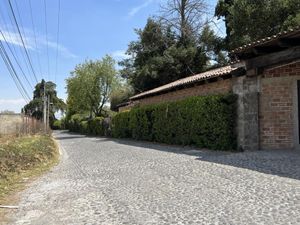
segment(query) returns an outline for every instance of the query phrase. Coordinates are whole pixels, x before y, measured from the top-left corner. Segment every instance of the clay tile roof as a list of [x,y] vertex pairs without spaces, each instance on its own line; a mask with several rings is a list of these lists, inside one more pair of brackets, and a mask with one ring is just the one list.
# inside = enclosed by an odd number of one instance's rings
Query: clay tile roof
[[282,39],[295,40],[299,40],[300,36],[300,26],[295,27],[295,28],[280,32],[274,35],[267,37],[261,39],[244,45],[235,49],[230,52],[230,56],[235,55],[239,56],[248,51],[248,52],[252,49],[256,47],[271,47],[275,48],[278,47],[278,41],[280,41]]
[[151,95],[157,94],[161,92],[166,91],[186,85],[198,82],[199,81],[217,77],[219,77],[230,74],[234,71],[240,69],[238,68],[234,68],[230,66],[227,66],[223,67],[211,70],[195,75],[180,79],[170,83],[141,93],[134,96],[129,99],[133,100],[138,99]]

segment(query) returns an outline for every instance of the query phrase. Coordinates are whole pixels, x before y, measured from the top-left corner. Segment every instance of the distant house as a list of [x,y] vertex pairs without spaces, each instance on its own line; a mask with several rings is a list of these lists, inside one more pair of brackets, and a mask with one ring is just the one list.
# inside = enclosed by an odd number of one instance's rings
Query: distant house
[[239,147],[245,150],[268,149],[300,149],[299,131],[300,127],[299,121],[300,108],[300,27],[283,32],[277,34],[246,45],[236,49],[230,53],[230,57],[236,62],[231,65],[209,71],[178,80],[173,82],[136,95],[130,98],[130,102],[120,106],[119,111],[128,109],[135,105],[145,105],[163,102],[180,100],[189,96],[198,96],[232,92],[238,95],[238,118],[237,125],[238,143]]

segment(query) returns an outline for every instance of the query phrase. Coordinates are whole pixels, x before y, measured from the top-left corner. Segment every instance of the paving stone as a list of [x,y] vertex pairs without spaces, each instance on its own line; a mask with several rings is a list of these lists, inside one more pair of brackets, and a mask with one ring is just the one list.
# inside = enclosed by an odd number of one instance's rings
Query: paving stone
[[28,189],[21,193],[21,199],[19,209],[10,215],[11,224],[22,225],[29,224],[33,225],[48,224],[52,225],[69,224],[97,224],[110,225],[125,224],[138,225],[189,224],[193,225],[206,224],[299,224],[300,218],[300,152],[292,151],[263,151],[239,153],[231,153],[200,150],[124,140],[90,137],[62,132],[54,132],[62,148],[62,156],[60,164],[39,179],[32,183]]

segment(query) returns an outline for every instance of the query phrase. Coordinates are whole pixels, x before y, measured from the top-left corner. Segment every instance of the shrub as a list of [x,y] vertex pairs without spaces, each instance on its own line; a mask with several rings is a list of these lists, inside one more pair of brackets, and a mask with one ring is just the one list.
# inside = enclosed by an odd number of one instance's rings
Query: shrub
[[105,136],[104,135],[104,131],[103,122],[104,118],[102,117],[97,117],[88,121],[89,131],[88,133],[95,135]]
[[81,121],[85,120],[85,116],[84,116],[80,114],[75,114],[73,115],[72,115],[70,120],[68,121],[67,126],[68,129],[73,132],[81,132],[82,128],[81,130]]
[[56,120],[53,122],[52,129],[54,130],[58,130],[62,129],[62,124],[60,120]]
[[176,102],[158,104],[142,107],[137,107],[128,112],[119,113],[113,117],[112,124],[112,131],[113,137],[120,138],[133,138],[139,140],[155,141],[169,144],[192,145],[213,149],[224,150],[232,150],[236,149],[236,135],[235,131],[236,123],[236,96],[232,94],[218,95],[196,97],[192,97]]

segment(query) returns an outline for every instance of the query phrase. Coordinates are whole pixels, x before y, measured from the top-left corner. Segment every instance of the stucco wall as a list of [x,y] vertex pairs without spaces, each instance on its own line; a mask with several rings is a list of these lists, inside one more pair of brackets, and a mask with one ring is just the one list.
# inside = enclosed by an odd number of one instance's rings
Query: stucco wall
[[23,124],[23,118],[21,114],[0,114],[0,135],[6,135],[15,134],[19,132],[22,128]]

